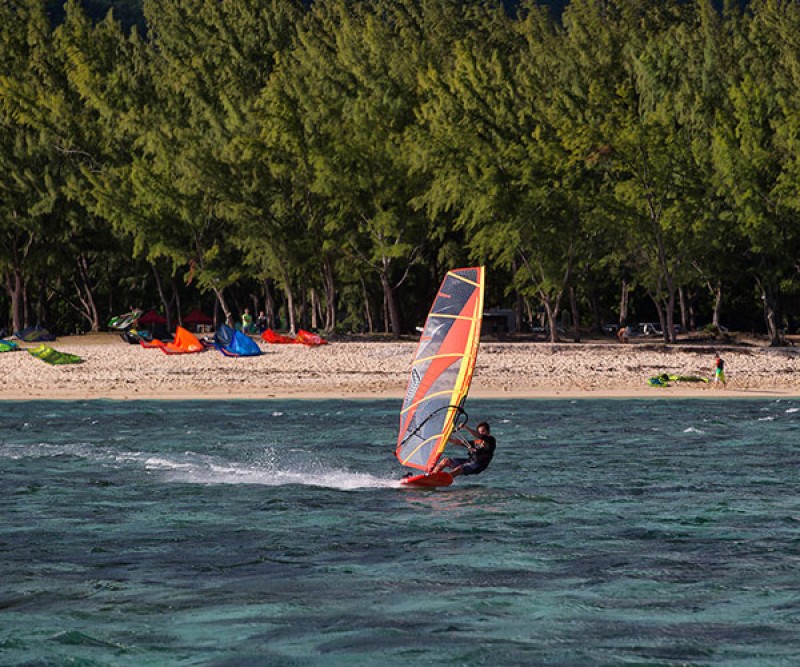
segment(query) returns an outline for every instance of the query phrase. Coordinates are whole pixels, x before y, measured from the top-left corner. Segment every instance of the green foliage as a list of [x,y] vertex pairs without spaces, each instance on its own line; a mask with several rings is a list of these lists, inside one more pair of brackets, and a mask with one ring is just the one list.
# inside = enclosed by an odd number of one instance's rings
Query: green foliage
[[[445,268],[469,262],[488,264],[492,305],[541,303],[552,320],[569,292],[610,309],[622,280],[635,286],[639,307],[657,308],[668,320],[675,315],[677,292],[692,293],[702,312],[727,289],[731,302],[764,301],[767,331],[777,337],[786,295],[797,294],[800,194],[800,10],[795,2],[758,0],[747,13],[712,3],[571,0],[557,23],[537,1],[524,0],[512,16],[499,3],[447,0],[314,1],[182,0],[132,2],[23,0],[0,4],[0,266],[8,295],[2,303],[15,322],[47,316],[96,328],[104,304],[119,303],[126,270],[145,275],[156,264],[182,284],[177,290],[216,299],[227,316],[270,286],[280,286],[279,304],[301,317],[311,296],[322,298],[325,325],[361,327],[368,318],[397,334],[418,323]],[[43,296],[27,313],[22,305],[33,291]],[[133,280],[139,294],[155,288],[145,278]],[[745,255],[744,267],[730,260]]]

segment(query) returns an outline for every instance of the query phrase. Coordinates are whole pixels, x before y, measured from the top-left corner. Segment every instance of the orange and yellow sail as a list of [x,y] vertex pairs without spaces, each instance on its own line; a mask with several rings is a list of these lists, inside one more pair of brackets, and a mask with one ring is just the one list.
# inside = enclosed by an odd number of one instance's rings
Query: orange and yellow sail
[[447,443],[470,386],[478,350],[483,309],[484,285],[484,266],[450,270],[444,279],[426,321],[412,365],[408,386],[401,412],[396,456],[403,465],[424,470],[435,463]]

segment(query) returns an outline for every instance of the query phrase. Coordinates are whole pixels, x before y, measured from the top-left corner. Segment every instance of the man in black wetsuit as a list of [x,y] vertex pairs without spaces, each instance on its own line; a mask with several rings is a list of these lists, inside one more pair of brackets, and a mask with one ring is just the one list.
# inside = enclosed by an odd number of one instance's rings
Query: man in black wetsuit
[[463,458],[447,457],[439,460],[429,473],[436,473],[448,468],[453,478],[462,475],[477,475],[487,468],[493,457],[496,446],[496,440],[490,433],[490,428],[488,422],[480,422],[474,430],[465,425],[461,426],[471,433],[475,439],[467,442],[457,438],[450,438],[450,442],[467,448],[469,458]]

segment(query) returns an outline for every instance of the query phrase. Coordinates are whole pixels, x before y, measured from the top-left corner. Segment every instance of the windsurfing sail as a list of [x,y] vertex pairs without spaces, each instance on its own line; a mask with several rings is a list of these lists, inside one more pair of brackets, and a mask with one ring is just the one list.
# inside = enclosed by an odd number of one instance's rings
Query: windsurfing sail
[[484,266],[450,270],[444,279],[426,321],[413,361],[407,390],[401,412],[399,433],[396,450],[397,459],[405,466],[425,470],[436,461],[447,443],[470,387],[478,350],[483,309],[484,281]]

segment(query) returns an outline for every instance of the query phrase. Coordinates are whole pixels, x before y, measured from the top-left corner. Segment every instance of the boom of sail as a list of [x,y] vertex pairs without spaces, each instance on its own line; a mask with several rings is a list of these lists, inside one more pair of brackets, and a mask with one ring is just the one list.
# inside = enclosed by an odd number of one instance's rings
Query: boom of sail
[[452,432],[470,387],[478,350],[483,310],[484,286],[484,266],[450,270],[444,279],[426,321],[412,365],[408,386],[400,416],[400,427],[396,450],[397,459],[405,466],[425,470],[436,462]]

